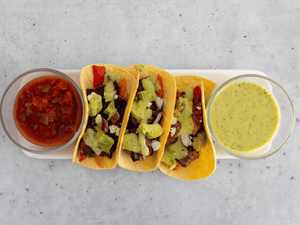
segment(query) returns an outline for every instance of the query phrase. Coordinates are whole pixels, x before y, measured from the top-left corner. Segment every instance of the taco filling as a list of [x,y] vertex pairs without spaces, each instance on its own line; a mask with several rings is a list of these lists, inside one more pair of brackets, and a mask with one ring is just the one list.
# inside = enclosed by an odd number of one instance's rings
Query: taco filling
[[161,160],[163,162],[168,166],[170,170],[177,169],[181,166],[186,167],[193,161],[199,157],[199,151],[205,146],[206,142],[206,135],[203,124],[203,112],[201,98],[201,90],[199,86],[195,87],[194,90],[191,87],[185,86],[181,92],[177,91],[175,108],[170,131],[168,137],[165,147],[165,151],[163,156]]
[[105,67],[93,65],[93,89],[86,89],[86,95],[88,102],[88,121],[86,129],[80,141],[79,148],[80,155],[79,162],[81,162],[88,157],[94,157],[98,165],[100,166],[102,157],[107,157],[111,159],[117,147],[118,139],[127,102],[127,100],[124,96],[127,86],[127,82],[125,78],[122,78],[121,72],[107,72]]
[[138,90],[132,105],[129,119],[126,132],[124,136],[122,148],[126,153],[130,155],[133,162],[140,160],[145,160],[145,158],[152,155],[153,151],[157,151],[161,145],[158,139],[164,132],[161,124],[163,116],[163,112],[162,112],[164,101],[163,97],[164,93],[163,82],[162,77],[159,75],[155,76],[154,75],[141,79],[139,82]]

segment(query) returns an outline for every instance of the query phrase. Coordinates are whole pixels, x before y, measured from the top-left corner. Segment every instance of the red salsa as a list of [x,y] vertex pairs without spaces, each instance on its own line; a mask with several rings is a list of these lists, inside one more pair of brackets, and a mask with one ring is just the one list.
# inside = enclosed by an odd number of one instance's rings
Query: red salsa
[[82,105],[80,102],[80,97],[78,93],[71,83],[63,78],[47,76],[35,79],[26,84],[17,95],[14,106],[14,118],[17,127],[24,137],[31,142],[43,146],[51,146],[63,144],[69,141],[75,134],[80,126],[82,114]]

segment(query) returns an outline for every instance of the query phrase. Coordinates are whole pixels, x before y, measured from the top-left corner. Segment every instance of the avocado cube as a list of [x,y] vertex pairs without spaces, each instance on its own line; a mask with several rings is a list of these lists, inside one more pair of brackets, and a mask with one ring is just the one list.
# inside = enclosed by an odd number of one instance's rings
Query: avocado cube
[[122,149],[128,150],[136,153],[140,153],[140,146],[139,142],[138,137],[136,134],[132,133],[129,133],[125,134],[123,138]]
[[115,107],[114,101],[111,101],[108,106],[104,111],[104,113],[109,115],[108,118],[109,121],[110,119],[117,111],[117,109]]
[[140,123],[142,121],[147,121],[152,115],[152,110],[146,107],[150,103],[143,100],[140,100],[138,103],[134,101],[131,108],[131,113],[134,118]]
[[88,104],[88,113],[90,117],[93,117],[97,115],[102,109],[103,105],[102,104],[102,97],[99,95],[93,92],[91,95],[91,97]]
[[156,123],[154,124],[150,124],[142,123],[139,125],[138,132],[144,134],[147,138],[152,139],[160,137],[164,132],[160,124]]
[[113,100],[114,98],[114,85],[112,81],[110,81],[105,85],[104,90],[104,96],[105,102],[109,102]]
[[162,156],[161,161],[165,163],[167,166],[168,164],[169,169],[172,170],[175,168],[178,163],[175,158],[173,154],[167,150],[164,153],[163,158]]
[[98,139],[98,145],[104,152],[108,153],[113,145],[114,143],[114,142],[113,138],[112,138],[105,134],[102,134]]
[[110,81],[118,83],[121,81],[122,77],[121,73],[118,71],[114,71],[116,72],[109,72],[105,74],[104,80],[104,84],[106,84]]
[[146,92],[148,92],[147,95],[148,100],[151,102],[156,100],[157,96],[155,92],[155,87],[151,80],[149,79],[143,79],[142,81],[142,85]]

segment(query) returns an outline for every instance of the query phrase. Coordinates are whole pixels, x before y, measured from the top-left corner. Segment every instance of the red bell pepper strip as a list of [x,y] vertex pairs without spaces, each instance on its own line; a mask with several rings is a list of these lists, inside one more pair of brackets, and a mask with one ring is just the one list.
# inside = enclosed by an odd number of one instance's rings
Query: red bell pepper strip
[[163,82],[162,78],[158,73],[157,80],[159,82],[161,89],[157,92],[157,96],[161,98],[163,98],[164,93]]
[[199,103],[197,102],[201,102],[201,90],[199,86],[198,86],[194,88],[194,96],[193,100],[194,104]]
[[97,66],[93,65],[92,67],[93,71],[93,76],[94,74],[93,80],[93,84],[94,88],[96,88],[103,85],[105,73],[106,73],[106,68],[104,67]]
[[119,88],[119,94],[121,97],[125,97],[125,95],[127,87],[127,81],[124,77],[118,84]]

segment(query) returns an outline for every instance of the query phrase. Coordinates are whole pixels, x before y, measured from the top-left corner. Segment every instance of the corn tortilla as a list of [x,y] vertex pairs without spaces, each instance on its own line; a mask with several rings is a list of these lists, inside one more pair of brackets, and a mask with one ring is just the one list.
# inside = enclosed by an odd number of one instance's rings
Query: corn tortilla
[[[113,65],[105,64],[94,64],[83,67],[80,73],[80,83],[84,98],[86,115],[85,116],[84,125],[82,130],[77,140],[73,154],[72,161],[77,163],[83,166],[93,169],[112,169],[115,167],[120,156],[121,145],[127,124],[129,116],[131,105],[134,99],[138,85],[138,81],[137,77],[121,68]],[[122,124],[119,135],[117,147],[111,159],[107,157],[102,157],[101,166],[98,165],[93,157],[88,157],[80,163],[79,160],[79,151],[78,149],[80,141],[85,131],[87,125],[88,119],[88,103],[86,93],[86,89],[90,89],[94,88],[93,85],[93,73],[92,66],[94,65],[99,66],[103,66],[106,68],[106,72],[112,72],[119,71],[123,78],[127,79],[127,88],[125,96],[128,99],[127,104],[123,118]]]
[[215,151],[211,136],[208,128],[207,121],[207,117],[205,108],[205,104],[206,100],[208,100],[210,95],[216,84],[213,82],[201,77],[193,75],[183,75],[179,76],[175,76],[177,86],[177,90],[181,91],[186,86],[190,86],[193,90],[196,86],[200,86],[202,97],[203,121],[204,127],[206,134],[206,144],[204,148],[199,151],[199,158],[193,161],[185,168],[181,166],[178,170],[170,170],[166,164],[161,161],[159,165],[159,169],[164,173],[174,178],[186,180],[196,180],[205,178],[210,176],[214,171],[216,167],[216,160]]
[[163,119],[161,124],[163,129],[165,132],[159,139],[161,146],[158,151],[154,151],[152,155],[148,157],[144,160],[140,160],[135,162],[132,161],[131,156],[122,150],[121,149],[120,157],[118,163],[119,166],[126,169],[136,171],[150,171],[155,169],[158,167],[160,160],[163,155],[164,151],[164,146],[167,140],[168,135],[171,125],[173,115],[175,100],[176,102],[176,84],[173,76],[167,72],[159,68],[153,66],[145,65],[145,70],[140,72],[134,66],[130,66],[125,68],[124,69],[135,75],[139,80],[152,75],[156,76],[159,74],[162,78],[163,82],[164,94],[164,103],[162,111],[163,113]]

